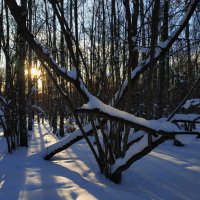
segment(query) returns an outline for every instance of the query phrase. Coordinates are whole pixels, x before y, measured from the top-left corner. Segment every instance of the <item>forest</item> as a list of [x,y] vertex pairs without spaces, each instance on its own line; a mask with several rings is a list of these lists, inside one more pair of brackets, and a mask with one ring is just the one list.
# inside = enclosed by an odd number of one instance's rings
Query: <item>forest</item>
[[138,161],[168,140],[178,148],[185,148],[185,143],[179,138],[191,136],[195,137],[194,141],[199,141],[200,135],[200,12],[200,0],[69,0],[0,0],[0,122],[3,140],[6,147],[6,154],[15,156],[16,152],[25,146],[28,150],[31,145],[32,135],[35,130],[35,124],[49,126],[49,135],[57,140],[43,149],[48,150],[42,153],[43,160],[51,160],[62,152],[84,141],[101,175],[112,182],[119,184],[123,181],[122,174]]

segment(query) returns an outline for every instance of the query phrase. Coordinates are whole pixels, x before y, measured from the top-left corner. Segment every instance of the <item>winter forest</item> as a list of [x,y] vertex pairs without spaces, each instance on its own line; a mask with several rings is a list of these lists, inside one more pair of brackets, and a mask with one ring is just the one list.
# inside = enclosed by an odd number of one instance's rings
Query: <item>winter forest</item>
[[13,0],[0,0],[0,200],[18,200],[101,199],[124,199],[143,200],[147,199],[198,200],[200,195],[200,36],[200,0]]

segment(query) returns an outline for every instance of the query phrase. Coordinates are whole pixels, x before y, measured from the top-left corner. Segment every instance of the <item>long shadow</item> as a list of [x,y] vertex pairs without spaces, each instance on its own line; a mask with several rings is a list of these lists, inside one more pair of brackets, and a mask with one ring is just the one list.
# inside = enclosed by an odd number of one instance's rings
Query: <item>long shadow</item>
[[[170,141],[166,141],[168,142],[168,145],[165,146],[161,149],[157,149],[156,151],[160,153],[163,153],[170,156],[171,154],[172,156],[172,148],[174,152],[173,156],[175,156],[179,158],[179,159],[181,158],[183,160],[188,160],[188,158],[192,158],[193,157],[198,158],[199,161],[200,159],[200,155],[198,151],[193,147],[195,147],[199,148],[198,147],[200,144],[200,139],[195,139],[192,143],[188,144],[183,144],[186,146],[182,147],[177,147],[172,144],[172,141],[170,146]],[[186,152],[187,156],[186,158],[185,154]]]
[[[77,147],[82,144],[79,143],[74,146],[58,154],[51,159],[51,161],[45,161],[43,162],[48,163],[48,167],[44,170],[44,174],[42,171],[41,174],[42,180],[44,180],[48,182],[48,183],[53,183],[54,184],[48,186],[49,187],[65,188],[66,189],[71,187],[65,183],[61,184],[55,184],[55,179],[54,182],[52,181],[52,177],[60,177],[69,179],[67,182],[71,183],[72,185],[74,184],[86,191],[96,198],[98,199],[102,199],[102,191],[105,195],[106,193],[103,188],[93,182],[92,182],[87,179],[87,175],[95,168],[95,172],[93,171],[95,174],[98,170],[97,165],[96,165],[93,157],[91,153],[89,155],[85,155],[91,150],[87,149],[83,151],[83,147]],[[71,171],[67,165],[66,167],[61,165],[59,165],[63,163],[65,164],[68,163],[73,163],[73,165],[79,172],[79,173],[73,170],[73,167]],[[47,171],[51,172],[51,176],[45,177],[44,175],[46,171]],[[77,195],[79,195],[74,192],[76,191],[71,191],[71,196],[73,196],[73,198]],[[95,181],[99,182],[97,179],[95,176]],[[83,159],[80,158],[80,153],[82,154],[81,156]],[[87,148],[85,146],[84,144],[84,148]]]
[[[192,155],[192,150],[191,148],[181,149],[173,154],[173,150],[167,152],[169,146],[162,148],[157,148],[154,154],[149,155],[135,163],[124,175],[122,187],[114,184],[104,179],[102,175],[96,176],[91,180],[89,174],[91,172],[97,173],[98,167],[90,165],[95,163],[92,155],[83,143],[78,143],[77,145],[70,148],[62,154],[58,154],[53,158],[53,162],[43,160],[42,158],[38,158],[39,154],[34,154],[27,156],[27,149],[22,149],[23,153],[16,152],[17,155],[11,155],[5,156],[0,164],[0,199],[4,200],[25,199],[52,199],[56,200],[63,199],[75,199],[84,194],[88,194],[92,197],[98,199],[158,199],[199,199],[200,194],[199,190],[200,186],[200,173],[193,171],[190,167],[190,160],[194,160],[193,165],[198,164],[200,156],[196,153]],[[43,138],[43,128],[38,124],[38,136],[36,137],[38,150],[44,148],[45,142]],[[180,156],[181,152],[187,152],[188,149],[189,161]],[[170,156],[175,158],[172,163]],[[5,168],[12,166],[10,171]],[[8,156],[13,156],[11,160]],[[65,165],[67,161],[68,166]],[[195,153],[197,150],[193,150]],[[20,168],[20,170],[14,170]]]
[[41,150],[45,148],[45,143],[44,136],[42,132],[41,125],[42,124],[38,123],[38,130],[41,146],[42,144],[41,149]]
[[47,131],[49,134],[51,132],[51,128],[48,126],[46,126],[45,122],[43,125],[44,127]]
[[[45,179],[45,182],[52,183],[47,186],[50,189],[69,189],[69,193],[73,199],[75,199],[74,197],[79,195],[81,194],[76,193],[76,190],[80,188],[81,188],[91,195],[97,199],[106,199],[104,188],[88,180],[83,176],[77,172],[68,168],[62,166],[53,162],[45,161],[44,162],[48,165],[46,169],[42,169],[41,173],[42,177],[42,179]],[[63,183],[60,179],[61,183],[57,183],[55,185],[56,177],[58,177],[58,179],[57,181],[59,182],[59,177],[61,177],[66,180]],[[51,175],[52,176],[42,176],[44,175],[47,170]],[[52,182],[52,179],[54,179],[54,182]],[[75,184],[77,188],[75,188],[74,187]],[[75,189],[72,190],[70,189],[73,188]],[[104,196],[105,198],[102,197]]]
[[[46,164],[41,157],[41,161],[38,154],[44,147],[45,143],[43,138],[42,129],[39,123],[36,128],[34,126],[36,132],[30,140],[31,148],[21,148],[13,153],[12,155],[7,155],[2,158],[0,168],[0,199],[5,200],[13,200],[18,199],[22,200],[35,199],[46,199],[45,196],[49,196],[46,194],[50,194],[48,199],[53,199],[49,197],[53,197],[55,199],[61,199],[60,196],[56,190],[51,190],[47,192],[45,186],[45,178],[44,180],[42,174],[46,169]],[[55,181],[52,178],[51,182]]]
[[20,148],[20,150],[17,150],[10,155],[10,154],[5,155],[3,159],[0,162],[0,199],[5,200],[17,199],[20,194],[25,182],[25,170],[28,165],[29,161],[27,159],[27,153],[28,149],[26,148]]
[[[68,148],[57,154],[51,158],[51,161],[62,161],[68,163],[74,162],[78,168],[83,170],[85,170],[86,167],[95,173],[100,171],[98,166],[92,153],[91,150],[84,140],[83,140],[81,141],[80,141]],[[81,161],[84,165],[84,169],[83,168],[82,169],[83,165],[76,161]],[[86,171],[85,173],[87,173]]]
[[[89,193],[93,197],[98,199],[102,198],[102,188],[99,186],[89,181],[80,174],[74,171],[53,162],[49,162],[42,159],[43,158],[38,158],[38,154],[36,152],[39,151],[44,148],[45,144],[43,137],[42,129],[39,123],[37,128],[38,134],[34,135],[32,139],[31,145],[35,145],[34,149],[37,150],[28,156],[26,156],[27,152],[23,155],[26,159],[21,158],[23,164],[20,164],[20,174],[18,174],[20,180],[13,181],[13,186],[10,182],[12,181],[11,176],[8,181],[10,187],[6,189],[12,191],[12,187],[16,189],[10,195],[5,191],[6,187],[6,182],[3,187],[5,188],[3,191],[4,197],[0,198],[5,200],[4,196],[8,199],[48,199],[66,199],[70,198],[75,199],[82,193]],[[74,160],[77,164],[76,167],[83,171],[80,164]],[[67,191],[68,197],[63,193]],[[76,191],[76,189],[81,190],[81,193]],[[29,166],[30,162],[32,164]]]
[[[38,147],[38,152],[42,152],[40,151],[43,150],[45,147],[46,140],[44,138],[45,135],[50,134],[49,131],[50,131],[46,126],[45,128],[47,132],[44,133],[43,131],[40,123],[36,123],[34,128],[38,130],[34,130],[38,132],[38,136],[34,137],[35,141],[35,144],[38,144],[37,147],[38,145],[37,149]],[[42,126],[44,126],[43,123]],[[32,144],[33,146],[33,143]]]
[[[45,167],[47,163],[41,158],[38,156],[40,156],[39,152],[44,149],[45,145],[43,130],[40,123],[34,125],[34,134],[31,141],[31,148],[35,151],[30,153],[29,154],[26,159],[26,163],[31,165],[26,165],[22,171],[24,172],[24,183],[21,187],[21,190],[19,190],[18,198],[13,198],[16,199],[25,200],[29,199],[33,200],[38,199],[61,199],[59,194],[57,190],[51,190],[51,188],[46,188],[47,183],[54,183],[54,180],[52,179],[47,182],[49,176],[51,175],[45,176],[42,174],[49,170]],[[12,199],[11,197],[9,200]],[[31,151],[31,149],[28,150]]]
[[[88,174],[81,174],[69,168],[64,167],[59,164],[63,161],[70,162],[74,162],[77,168],[84,172],[85,170],[77,160],[77,155],[80,155],[80,149],[73,147],[69,149],[73,154],[71,157],[63,158],[59,154],[54,157],[52,162],[44,161],[46,168],[41,168],[41,178],[45,184],[45,188],[57,190],[60,189],[68,190],[69,195],[74,199],[79,195],[74,188],[74,184],[88,192],[94,197],[98,199],[106,199],[112,195],[118,199],[123,198],[116,195],[123,190],[131,195],[135,196],[128,199],[141,199],[141,197],[148,199],[192,199],[197,200],[200,194],[199,190],[200,186],[200,178],[199,174],[187,168],[188,166],[180,156],[177,157],[178,164],[154,155],[150,155],[139,161],[128,171],[125,174],[123,185],[128,187],[132,186],[132,191],[124,189],[127,187],[121,188],[104,180],[97,180],[97,182],[101,182],[104,186],[99,186],[95,181],[91,181],[86,178]],[[92,157],[88,160],[83,158],[82,162],[90,168],[89,161]],[[197,160],[197,154],[196,154],[189,158],[192,159]],[[155,150],[161,153],[165,156],[162,149]],[[173,151],[167,153],[168,156],[173,156]],[[194,184],[194,179],[198,180],[195,186]],[[65,194],[57,194],[61,197]],[[184,198],[182,193],[187,194]],[[109,190],[111,193],[115,194],[107,194]],[[54,163],[58,160],[58,164]],[[60,181],[65,178],[65,181]],[[48,172],[50,174],[44,174]],[[130,173],[134,174],[129,175]]]
[[[129,178],[131,171],[134,173],[134,177],[135,187],[141,192],[149,194],[150,197],[154,199],[167,199],[165,200],[172,199],[191,199],[195,200],[199,199],[200,193],[199,189],[200,187],[200,171],[194,171],[190,166],[190,161],[186,162],[187,159],[183,159],[175,154],[174,155],[172,149],[170,155],[169,151],[167,155],[162,153],[162,156],[158,154],[154,153],[150,154],[145,158],[135,163],[134,167],[128,172],[126,172],[126,177],[129,185],[133,181]],[[196,160],[197,161],[196,165],[198,165],[200,156],[196,157],[198,155],[194,153],[193,158],[190,153],[188,159]],[[158,152],[162,152],[162,148],[155,151]],[[185,153],[187,150],[185,148]]]

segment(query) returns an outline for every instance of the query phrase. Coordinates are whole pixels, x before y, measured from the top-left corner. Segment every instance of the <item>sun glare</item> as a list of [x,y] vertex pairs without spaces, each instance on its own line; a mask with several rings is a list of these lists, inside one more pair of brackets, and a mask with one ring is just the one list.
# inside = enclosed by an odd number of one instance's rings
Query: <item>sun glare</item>
[[31,75],[34,76],[38,75],[38,70],[35,68],[31,68]]
[[40,78],[38,81],[38,88],[41,89],[42,87],[42,80]]

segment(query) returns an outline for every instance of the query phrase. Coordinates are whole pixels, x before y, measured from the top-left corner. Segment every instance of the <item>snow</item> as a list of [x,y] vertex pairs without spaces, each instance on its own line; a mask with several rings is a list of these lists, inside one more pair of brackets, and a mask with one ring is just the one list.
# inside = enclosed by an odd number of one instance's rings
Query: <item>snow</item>
[[3,102],[4,105],[9,104],[6,99],[2,96],[0,96],[0,101]]
[[191,100],[187,100],[185,104],[184,103],[183,108],[187,109],[191,107],[192,106],[199,105],[200,103],[200,99],[189,99]]
[[166,48],[169,42],[169,37],[167,40],[159,42],[159,43],[158,47],[162,49]]
[[139,131],[135,132],[133,128],[131,128],[129,134],[128,138],[128,142],[129,142],[133,141],[145,135],[146,133],[143,131]]
[[143,118],[137,117],[136,116],[120,110],[106,104],[105,104],[95,97],[96,96],[89,95],[89,101],[88,103],[83,105],[82,108],[83,109],[98,109],[103,112],[110,115],[111,116],[120,118],[139,125],[144,126],[155,131],[174,132],[178,132],[182,131],[174,124],[170,122],[164,121],[166,122],[162,122],[157,120],[147,120]]
[[65,67],[58,67],[59,69],[62,73],[66,73],[66,71],[67,71]]
[[[154,58],[156,59],[160,56],[163,51],[163,49],[167,49],[168,48],[172,45],[171,42],[172,42],[174,37],[179,35],[183,26],[184,22],[188,20],[187,19],[191,12],[191,8],[195,5],[196,1],[197,0],[192,0],[189,5],[187,9],[187,11],[185,15],[183,16],[178,25],[176,25],[176,28],[170,33],[168,38],[164,41],[160,41],[157,46],[156,50],[155,48],[155,53]],[[148,56],[145,62],[140,64],[133,70],[131,75],[131,79],[134,79],[135,77],[140,75],[140,72],[148,66],[150,62],[150,56]],[[116,93],[113,100],[112,101],[112,105],[114,105],[117,100],[121,97],[125,90],[128,86],[128,81],[126,78],[123,83],[121,88]]]
[[[43,52],[46,54],[49,54],[49,50],[47,48],[43,48]],[[38,44],[37,41],[36,44]]]
[[2,109],[0,109],[0,117],[3,117],[4,115],[4,113]]
[[142,53],[147,53],[145,54],[149,53],[149,47],[145,47],[140,46],[136,47],[133,49],[137,50]]
[[70,70],[72,71],[67,71],[67,76],[68,76],[73,79],[75,80],[77,77],[77,71],[75,70]]
[[66,71],[68,70],[64,67],[59,67],[58,65],[58,68],[61,72],[65,74],[72,79],[76,80],[77,76],[77,74],[76,70],[74,70]]
[[172,145],[172,141],[168,141],[161,145],[147,156],[132,165],[123,175],[123,180],[121,184],[117,185],[106,179],[100,174],[94,159],[85,141],[83,140],[53,157],[52,161],[47,161],[43,160],[40,153],[45,147],[48,144],[57,140],[53,135],[49,134],[50,130],[47,124],[41,125],[34,124],[34,129],[33,136],[30,140],[30,148],[21,148],[17,150],[11,155],[6,154],[6,147],[5,138],[0,136],[0,199],[3,200],[47,200],[67,200],[76,199],[80,200],[109,199],[121,200],[124,199],[135,200],[158,199],[162,199],[166,200],[171,199],[182,200],[187,199],[198,200],[200,195],[200,140],[195,139],[184,147],[177,147]]
[[146,133],[141,140],[135,144],[133,145],[128,149],[124,158],[121,158],[117,159],[115,163],[112,167],[112,172],[113,172],[120,166],[121,166],[127,162],[131,157],[140,152],[146,147],[148,146],[148,136]]
[[[34,42],[36,46],[41,48],[42,49],[42,53],[49,57],[49,60],[54,66],[55,67],[60,71],[60,73],[64,74],[63,73],[67,76],[67,77],[75,80],[77,78],[77,74],[76,70],[67,71],[65,67],[62,66],[61,68],[54,59],[52,55],[50,54],[48,49],[41,46],[43,45],[36,39],[34,39]],[[50,66],[52,66],[51,64]]]
[[40,107],[36,105],[32,105],[32,109],[33,108],[37,110],[41,113],[47,118],[47,115],[44,110]]
[[185,144],[189,144],[193,142],[194,140],[195,142],[196,136],[194,135],[176,135],[176,139],[178,140],[185,145]]
[[[49,145],[47,146],[43,153],[44,156],[50,153],[63,146],[72,140],[80,136],[82,136],[82,131],[81,133],[80,129],[77,130],[70,134],[64,137],[64,138],[57,142]],[[83,127],[84,131],[87,132],[91,129],[91,125],[85,125],[87,126]]]
[[179,121],[180,120],[193,121],[200,120],[200,115],[196,114],[175,114],[171,120],[171,121],[175,121],[175,120]]
[[0,122],[1,122],[3,127],[6,128],[7,128],[7,124],[5,119],[4,112],[1,108],[0,110]]

